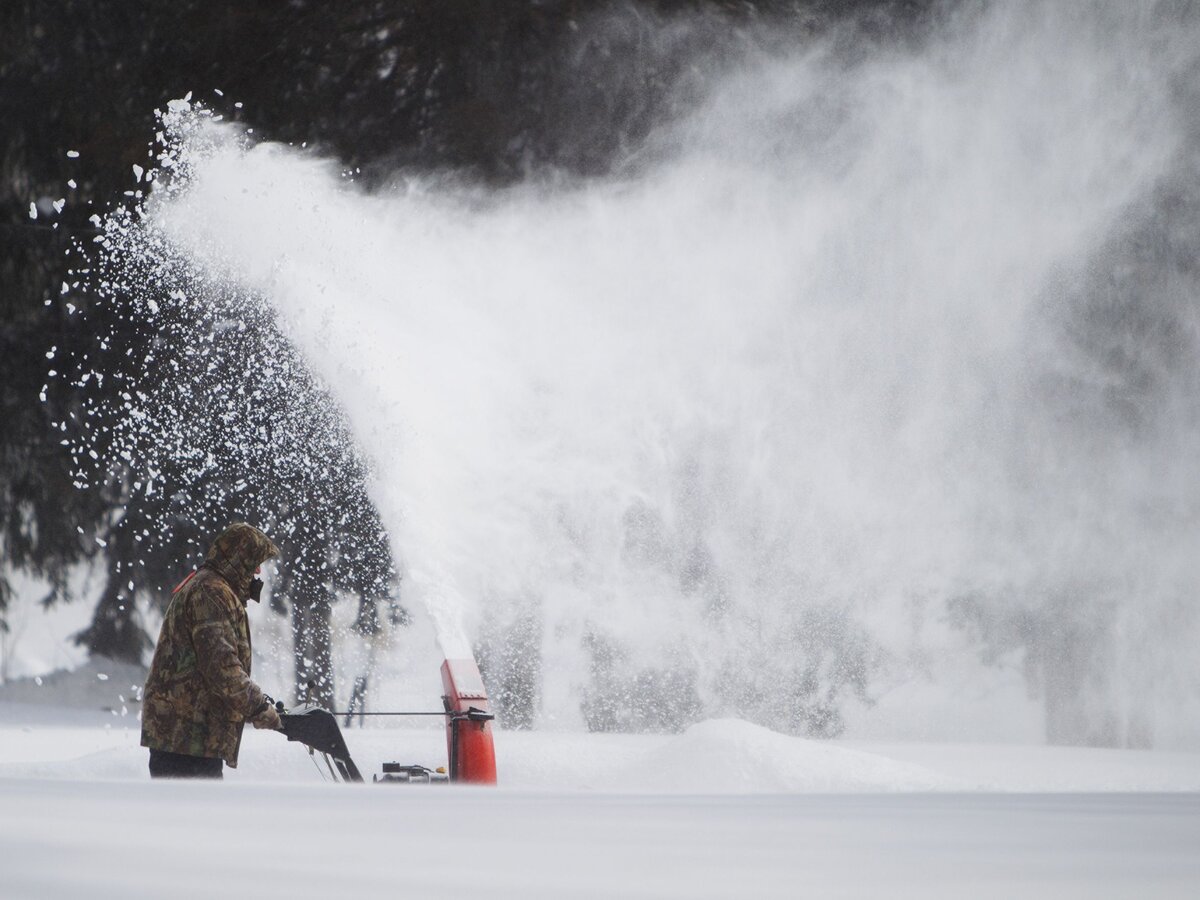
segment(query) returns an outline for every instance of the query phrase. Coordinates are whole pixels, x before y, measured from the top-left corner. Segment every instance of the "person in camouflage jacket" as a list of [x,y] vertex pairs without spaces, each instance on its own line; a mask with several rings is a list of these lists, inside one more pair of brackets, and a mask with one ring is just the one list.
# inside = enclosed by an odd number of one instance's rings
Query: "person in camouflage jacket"
[[166,613],[144,691],[141,744],[150,749],[151,776],[221,776],[222,761],[236,769],[244,721],[250,721],[256,728],[280,728],[279,715],[259,686],[251,678],[251,641],[246,606],[250,598],[257,599],[263,583],[254,578],[263,562],[279,555],[276,547],[262,531],[245,523],[234,523],[215,539],[202,566],[176,589]]

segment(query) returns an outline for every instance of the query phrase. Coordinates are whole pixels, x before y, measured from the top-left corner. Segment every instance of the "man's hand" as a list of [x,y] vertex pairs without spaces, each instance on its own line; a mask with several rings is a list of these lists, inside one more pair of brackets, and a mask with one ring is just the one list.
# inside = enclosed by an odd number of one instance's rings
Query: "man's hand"
[[266,708],[256,715],[249,719],[250,723],[257,729],[262,729],[281,730],[282,725],[279,713],[273,705],[268,705]]

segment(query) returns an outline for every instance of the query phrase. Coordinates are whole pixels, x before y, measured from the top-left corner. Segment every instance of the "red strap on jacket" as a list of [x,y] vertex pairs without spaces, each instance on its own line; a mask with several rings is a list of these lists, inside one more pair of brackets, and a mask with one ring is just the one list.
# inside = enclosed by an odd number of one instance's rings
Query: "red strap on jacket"
[[172,591],[172,597],[176,594],[188,584],[196,574],[196,570],[192,570]]

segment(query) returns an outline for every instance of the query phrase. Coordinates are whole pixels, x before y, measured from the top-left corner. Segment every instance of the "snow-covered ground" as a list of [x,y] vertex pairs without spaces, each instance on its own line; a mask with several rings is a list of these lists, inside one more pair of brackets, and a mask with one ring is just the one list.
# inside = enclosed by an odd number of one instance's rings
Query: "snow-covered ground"
[[[499,789],[328,784],[307,751],[275,734],[246,730],[241,765],[220,784],[150,783],[138,737],[135,670],[90,664],[72,673],[4,685],[0,695],[0,898],[257,897],[649,897],[1200,897],[1200,754],[1001,745],[816,742],[789,737],[737,720],[704,721],[680,735],[595,735],[553,731],[497,733]],[[368,728],[346,730],[347,745],[365,774],[389,760],[437,765],[446,757],[442,731],[427,724],[376,720]]]
[[2,779],[3,896],[12,898],[249,897],[457,898],[668,897],[707,898],[772,897],[1195,897],[1200,886],[1200,803],[1194,795],[802,795],[687,795],[349,786],[242,781],[223,785],[152,784],[147,781]]

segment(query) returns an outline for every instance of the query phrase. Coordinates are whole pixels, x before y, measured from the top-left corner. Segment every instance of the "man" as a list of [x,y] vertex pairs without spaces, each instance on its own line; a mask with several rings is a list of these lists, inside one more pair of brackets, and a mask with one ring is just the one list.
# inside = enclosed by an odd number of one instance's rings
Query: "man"
[[222,761],[235,769],[245,720],[259,728],[280,729],[280,717],[262,690],[250,679],[251,647],[246,605],[251,598],[258,600],[263,583],[255,577],[264,561],[278,556],[278,549],[262,531],[245,523],[233,523],[215,539],[202,566],[177,587],[166,613],[143,695],[141,744],[149,749],[151,777],[222,777]]

